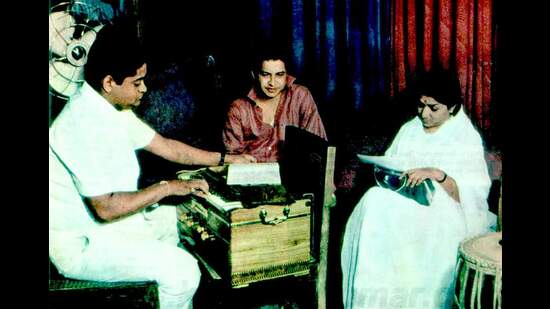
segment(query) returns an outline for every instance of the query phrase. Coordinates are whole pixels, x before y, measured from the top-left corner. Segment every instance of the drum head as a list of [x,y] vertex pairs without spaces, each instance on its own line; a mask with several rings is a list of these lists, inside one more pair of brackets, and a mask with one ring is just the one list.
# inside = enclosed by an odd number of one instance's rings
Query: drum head
[[502,263],[502,247],[500,242],[502,239],[502,232],[495,232],[475,237],[465,241],[461,245],[460,250],[462,255],[469,261],[493,265],[496,267],[501,267]]

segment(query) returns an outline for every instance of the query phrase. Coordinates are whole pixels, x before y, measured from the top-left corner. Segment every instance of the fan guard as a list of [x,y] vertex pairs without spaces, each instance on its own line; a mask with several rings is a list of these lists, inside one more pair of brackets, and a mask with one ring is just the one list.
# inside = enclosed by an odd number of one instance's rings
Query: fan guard
[[51,8],[49,16],[49,77],[50,93],[61,98],[66,99],[75,93],[83,83],[84,67],[87,61],[88,53],[96,37],[97,33],[103,26],[102,21],[92,16],[100,16],[100,8],[96,8],[81,2],[63,2]]

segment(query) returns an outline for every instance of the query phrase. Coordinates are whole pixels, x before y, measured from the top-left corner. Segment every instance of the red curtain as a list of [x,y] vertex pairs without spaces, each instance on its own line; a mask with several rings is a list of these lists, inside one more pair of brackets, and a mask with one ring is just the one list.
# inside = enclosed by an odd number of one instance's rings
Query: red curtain
[[398,93],[406,87],[407,78],[421,68],[428,70],[436,65],[456,70],[460,81],[464,98],[464,104],[465,110],[480,129],[486,133],[491,130],[492,121],[491,104],[491,95],[494,90],[491,83],[496,43],[496,34],[494,29],[492,0],[392,0],[391,12],[392,58],[391,95]]

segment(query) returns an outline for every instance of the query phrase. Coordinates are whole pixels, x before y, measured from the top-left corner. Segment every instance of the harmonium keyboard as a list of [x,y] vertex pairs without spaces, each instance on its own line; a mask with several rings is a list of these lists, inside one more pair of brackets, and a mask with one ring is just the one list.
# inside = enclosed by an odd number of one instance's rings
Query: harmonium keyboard
[[210,192],[206,198],[190,195],[185,197],[177,206],[178,230],[182,246],[192,252],[214,279],[226,280],[233,288],[243,287],[252,283],[287,276],[302,276],[310,274],[314,261],[311,252],[311,215],[312,197],[307,195],[296,198],[288,194],[282,185],[257,185],[251,186],[227,185],[225,181],[227,174],[227,166],[205,168],[190,172],[178,173],[178,179],[201,178],[208,182]]

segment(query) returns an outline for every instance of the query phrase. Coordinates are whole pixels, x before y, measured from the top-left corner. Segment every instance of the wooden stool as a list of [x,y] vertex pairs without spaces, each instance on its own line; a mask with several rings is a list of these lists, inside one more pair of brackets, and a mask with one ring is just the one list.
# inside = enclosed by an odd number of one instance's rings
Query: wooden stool
[[[455,291],[459,291],[458,298],[455,292],[455,304],[460,308],[482,308],[482,293],[484,286],[485,276],[491,276],[493,280],[492,289],[493,294],[492,299],[493,308],[501,308],[502,268],[502,248],[501,244],[502,236],[502,232],[494,232],[468,239],[462,242],[459,249],[459,257],[456,268],[457,280],[457,284]],[[473,280],[468,280],[471,270],[473,273]],[[469,299],[470,307],[465,306]],[[467,288],[471,285],[471,289]],[[485,296],[484,300],[488,300]]]
[[127,282],[105,282],[81,280],[67,278],[60,274],[50,259],[49,276],[48,308],[90,308],[159,308],[158,289],[158,284],[153,281]]

